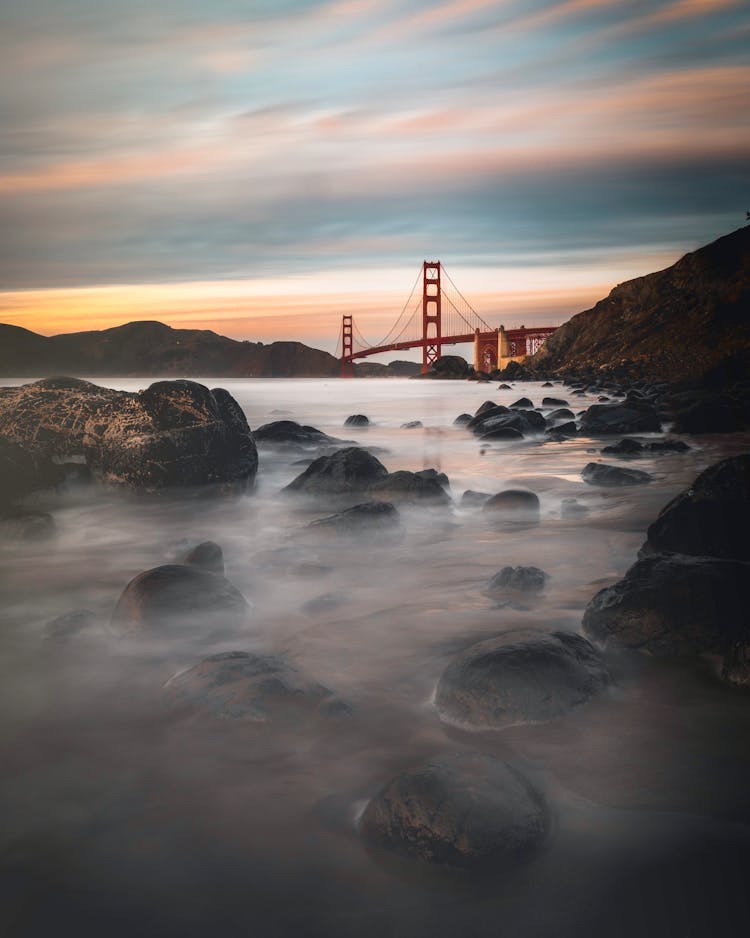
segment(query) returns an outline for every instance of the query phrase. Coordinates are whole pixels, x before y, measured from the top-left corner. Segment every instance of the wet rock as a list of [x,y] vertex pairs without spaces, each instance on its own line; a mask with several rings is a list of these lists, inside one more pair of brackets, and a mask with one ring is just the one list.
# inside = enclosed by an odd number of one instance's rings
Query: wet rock
[[54,519],[49,513],[30,510],[14,506],[0,508],[0,535],[5,539],[15,541],[30,541],[43,540],[52,536],[56,530]]
[[546,422],[543,416],[534,410],[522,410],[510,411],[505,408],[498,407],[472,419],[467,426],[476,435],[482,437],[490,432],[504,428],[509,428],[517,431],[523,435],[543,432],[546,427]]
[[542,387],[553,387],[553,383],[549,381],[547,381],[542,384]]
[[585,411],[581,418],[581,429],[584,433],[594,435],[625,435],[635,433],[660,432],[661,426],[657,411],[650,403],[642,401],[630,400],[626,402],[610,404],[594,404]]
[[503,383],[499,385],[498,389],[503,390],[508,390],[512,389],[512,387],[505,383]]
[[543,798],[523,775],[510,765],[490,756],[476,753],[463,753],[432,761],[395,777],[369,802],[360,822],[361,833],[372,844],[400,854],[443,866],[468,869],[499,865],[514,865],[541,849],[550,827],[550,816]]
[[370,421],[367,416],[360,414],[355,414],[347,417],[344,423],[344,426],[355,427],[362,427],[370,425]]
[[61,483],[65,477],[65,470],[45,456],[0,436],[0,508],[23,496],[37,490],[53,487]]
[[592,463],[586,465],[581,473],[582,478],[589,484],[611,487],[619,487],[647,483],[653,480],[649,473],[643,471],[601,463]]
[[394,505],[383,501],[372,501],[353,506],[344,511],[311,522],[310,527],[345,535],[370,534],[374,532],[392,532],[400,530],[400,516]]
[[422,422],[418,420],[413,420],[415,421],[410,421],[403,424],[401,426],[402,429],[412,429],[423,428]]
[[734,642],[750,639],[750,564],[735,561],[675,555],[655,555],[638,561],[617,584],[597,592],[584,612],[583,629],[590,637],[601,642],[613,640],[628,647],[639,648],[658,655],[681,655],[708,652],[725,654]]
[[404,470],[386,474],[386,476],[370,484],[368,489],[369,495],[397,502],[429,502],[434,504],[447,505],[451,504],[451,498],[438,480],[437,475],[431,476]]
[[307,469],[291,482],[284,490],[288,492],[313,495],[342,495],[365,492],[374,482],[388,477],[388,471],[380,461],[366,450],[356,447],[349,447],[328,455],[321,456],[310,464]]
[[714,394],[700,397],[676,409],[674,427],[675,432],[699,435],[717,433],[732,433],[741,431],[750,426],[750,410],[742,401],[728,394]]
[[544,433],[554,439],[563,440],[573,438],[578,435],[578,429],[575,421],[567,421],[548,428]]
[[175,675],[165,684],[165,689],[173,701],[220,719],[237,719],[261,723],[281,721],[295,722],[319,716],[326,717],[344,714],[349,708],[328,689],[309,678],[281,658],[238,651],[212,655],[188,670]]
[[52,642],[63,642],[95,627],[97,620],[96,614],[87,609],[76,609],[58,616],[48,622],[44,628],[44,639]]
[[511,409],[531,409],[534,407],[533,403],[530,399],[526,397],[522,397],[510,405],[509,405]]
[[464,426],[471,422],[473,416],[467,413],[461,413],[453,422],[453,426]]
[[575,415],[569,408],[559,408],[549,414],[547,419],[551,421],[562,420],[567,421],[573,419]]
[[472,645],[451,663],[440,678],[435,699],[439,715],[446,721],[476,729],[499,729],[521,723],[537,723],[556,719],[571,709],[584,703],[606,686],[610,679],[599,653],[584,637],[568,632],[541,633],[519,629]]
[[[475,412],[474,416],[480,416],[501,406],[491,400],[487,400],[480,405]],[[508,412],[508,408],[503,406],[503,412]]]
[[643,450],[643,446],[639,441],[629,438],[624,438],[616,444],[604,447],[601,451],[603,455],[613,455],[625,457],[640,455]]
[[568,408],[568,403],[566,400],[552,397],[544,397],[542,401],[542,406],[548,406],[562,408]]
[[182,563],[199,567],[224,576],[225,570],[222,548],[216,543],[211,541],[207,541],[199,544],[188,552]]
[[346,445],[346,441],[335,438],[313,427],[304,425],[288,420],[281,420],[263,425],[253,433],[257,444],[262,447],[273,447],[318,448],[322,446],[337,446]]
[[489,493],[480,492],[471,490],[465,490],[462,496],[460,504],[462,508],[477,508],[482,506],[491,496]]
[[449,479],[446,473],[438,471],[434,468],[427,468],[413,473],[420,478],[433,480],[446,489],[450,487]]
[[130,581],[119,598],[112,616],[112,624],[117,630],[127,633],[181,634],[194,632],[206,636],[217,630],[241,628],[246,625],[249,609],[248,603],[239,591],[222,576],[199,567],[185,564],[167,564],[143,572]]
[[631,438],[625,438],[616,444],[604,447],[600,452],[604,455],[613,455],[625,458],[635,458],[647,454],[660,453],[680,453],[689,451],[690,447],[681,440],[671,440],[651,441],[644,443]]
[[642,554],[669,552],[750,561],[750,455],[741,455],[716,463],[699,475],[691,486],[666,505],[648,529],[646,541],[641,550]]
[[504,440],[523,440],[524,437],[521,431],[511,426],[497,426],[483,433],[480,437],[481,441]]
[[538,496],[531,491],[514,489],[508,489],[492,495],[483,505],[483,511],[516,517],[529,518],[539,518],[540,504]]
[[548,576],[545,572],[535,566],[506,566],[493,576],[485,590],[483,590],[484,594],[496,598],[501,598],[507,596],[509,592],[537,593],[543,590]]

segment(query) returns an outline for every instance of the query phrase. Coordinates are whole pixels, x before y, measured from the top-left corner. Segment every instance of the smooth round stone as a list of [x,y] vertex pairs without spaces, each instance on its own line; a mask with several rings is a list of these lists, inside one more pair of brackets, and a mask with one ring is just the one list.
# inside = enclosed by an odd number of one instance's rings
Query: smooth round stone
[[483,504],[483,510],[487,512],[500,513],[517,516],[539,517],[540,505],[538,496],[533,492],[525,490],[507,489],[492,496]]
[[433,864],[462,869],[470,869],[515,864],[528,858],[542,847],[550,826],[549,811],[542,796],[520,772],[510,765],[491,756],[475,753],[463,753],[442,758],[396,776],[369,803],[360,821],[361,834],[373,845]]

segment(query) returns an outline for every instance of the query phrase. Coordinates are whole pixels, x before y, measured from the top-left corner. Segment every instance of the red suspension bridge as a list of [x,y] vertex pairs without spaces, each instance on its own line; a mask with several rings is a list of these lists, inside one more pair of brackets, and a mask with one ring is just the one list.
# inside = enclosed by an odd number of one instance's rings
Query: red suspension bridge
[[[374,344],[367,341],[356,326],[353,316],[344,314],[336,354],[340,359],[342,377],[354,377],[354,360],[386,352],[422,348],[422,374],[442,355],[442,345],[474,343],[474,366],[476,370],[487,372],[503,367],[509,360],[519,360],[537,351],[557,326],[520,327],[515,329],[493,328],[481,317],[456,287],[440,261],[424,261],[407,300],[393,325],[385,336]],[[421,290],[417,289],[421,278]]]

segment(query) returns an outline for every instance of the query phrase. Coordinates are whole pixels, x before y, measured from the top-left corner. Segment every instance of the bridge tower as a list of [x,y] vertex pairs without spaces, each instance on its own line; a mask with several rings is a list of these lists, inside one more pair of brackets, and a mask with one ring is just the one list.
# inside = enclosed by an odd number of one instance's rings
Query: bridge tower
[[348,378],[354,377],[354,365],[351,357],[353,353],[353,319],[352,315],[343,314],[342,319],[342,346],[341,369],[341,378]]
[[440,282],[441,268],[440,261],[425,261],[423,265],[422,333],[423,347],[422,374],[426,373],[430,367],[441,355],[442,334],[441,329],[441,286]]

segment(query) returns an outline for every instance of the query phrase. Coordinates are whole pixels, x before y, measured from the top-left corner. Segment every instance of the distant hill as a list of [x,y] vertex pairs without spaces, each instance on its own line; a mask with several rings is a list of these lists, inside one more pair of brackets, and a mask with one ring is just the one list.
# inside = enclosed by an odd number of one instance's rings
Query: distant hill
[[77,376],[186,376],[239,377],[327,377],[339,374],[339,361],[327,352],[309,347],[299,342],[276,342],[267,344],[233,340],[208,330],[174,329],[157,321],[139,321],[104,330],[64,334],[46,337],[13,325],[0,324],[0,375],[6,377],[42,377],[57,374]]
[[684,257],[669,268],[620,284],[592,308],[578,314],[559,328],[529,362],[532,369],[546,374],[579,371],[624,369],[645,378],[675,381],[694,381],[726,372],[729,381],[747,375],[750,364],[750,227],[744,227]]

